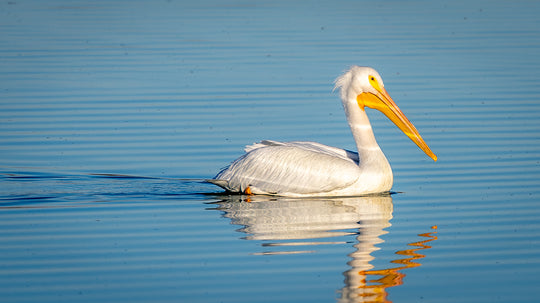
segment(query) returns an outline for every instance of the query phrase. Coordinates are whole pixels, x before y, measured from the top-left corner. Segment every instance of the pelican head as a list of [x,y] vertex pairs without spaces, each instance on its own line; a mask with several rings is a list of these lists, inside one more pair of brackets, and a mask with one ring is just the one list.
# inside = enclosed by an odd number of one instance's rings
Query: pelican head
[[414,126],[407,118],[391,98],[385,88],[381,77],[375,69],[368,67],[353,66],[335,81],[335,89],[340,89],[340,95],[344,104],[353,102],[357,104],[363,112],[366,106],[380,111],[385,115],[417,145],[422,150],[436,162],[438,157],[431,151]]

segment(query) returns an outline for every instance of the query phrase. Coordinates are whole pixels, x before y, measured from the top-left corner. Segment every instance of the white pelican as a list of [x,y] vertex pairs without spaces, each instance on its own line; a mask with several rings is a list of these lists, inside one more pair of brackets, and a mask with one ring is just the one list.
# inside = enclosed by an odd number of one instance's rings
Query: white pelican
[[393,101],[384,87],[382,79],[375,69],[368,67],[353,66],[335,81],[335,89],[340,89],[340,94],[347,119],[357,146],[358,153],[313,142],[279,142],[267,140],[245,147],[246,153],[220,172],[212,179],[208,181],[231,192],[286,196],[352,196],[386,192],[391,189],[393,182],[392,170],[385,156],[376,142],[371,126],[365,111],[365,106],[381,111],[430,157],[436,162],[437,158],[424,141],[416,129]]

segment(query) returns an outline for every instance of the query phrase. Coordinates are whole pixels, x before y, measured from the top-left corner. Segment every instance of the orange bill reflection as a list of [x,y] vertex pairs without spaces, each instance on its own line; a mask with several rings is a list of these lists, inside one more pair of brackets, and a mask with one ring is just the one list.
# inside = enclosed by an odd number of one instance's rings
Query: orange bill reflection
[[405,276],[404,269],[420,266],[419,260],[426,257],[420,252],[431,247],[428,243],[437,239],[435,225],[430,232],[417,235],[424,239],[408,244],[409,248],[396,252],[397,259],[390,262],[387,269],[375,269],[372,263],[374,259],[373,253],[380,249],[379,244],[384,242],[380,237],[386,233],[392,219],[393,205],[391,195],[378,195],[358,197],[324,198],[304,199],[264,196],[232,195],[223,197],[222,201],[212,202],[217,207],[212,209],[223,212],[223,216],[230,219],[232,224],[242,226],[237,230],[246,235],[242,239],[261,241],[261,251],[253,252],[252,255],[264,255],[305,254],[316,253],[318,249],[324,246],[341,245],[351,245],[351,238],[355,239],[352,245],[354,251],[349,254],[348,270],[343,273],[345,277],[345,285],[341,290],[337,301],[341,303],[376,302],[388,302],[386,288],[402,285]]
[[[437,239],[436,232],[437,227],[432,225],[432,232],[424,233],[417,235],[426,239],[411,243],[407,245],[415,248],[412,248],[398,251],[394,254],[405,257],[390,261],[401,266],[378,270],[373,269],[367,270],[356,270],[354,268],[344,273],[347,286],[342,291],[342,298],[337,302],[392,302],[387,299],[387,288],[402,285],[405,274],[401,270],[421,266],[418,260],[424,258],[424,254],[418,252],[432,247],[428,243]],[[350,256],[354,256],[354,253]]]

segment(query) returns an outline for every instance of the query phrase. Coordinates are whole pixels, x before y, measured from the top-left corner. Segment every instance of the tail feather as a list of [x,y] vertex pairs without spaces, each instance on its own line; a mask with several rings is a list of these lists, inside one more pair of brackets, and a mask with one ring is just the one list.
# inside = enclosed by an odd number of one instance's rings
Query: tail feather
[[207,179],[206,182],[216,185],[224,189],[229,190],[230,190],[229,186],[229,182],[227,180],[213,179]]

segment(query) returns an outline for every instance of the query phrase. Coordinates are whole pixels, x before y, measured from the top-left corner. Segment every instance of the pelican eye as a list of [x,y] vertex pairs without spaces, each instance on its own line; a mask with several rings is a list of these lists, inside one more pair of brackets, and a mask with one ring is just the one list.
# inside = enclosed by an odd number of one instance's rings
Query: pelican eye
[[369,82],[373,88],[374,88],[378,91],[381,91],[381,87],[382,87],[375,76],[370,75],[368,76]]

